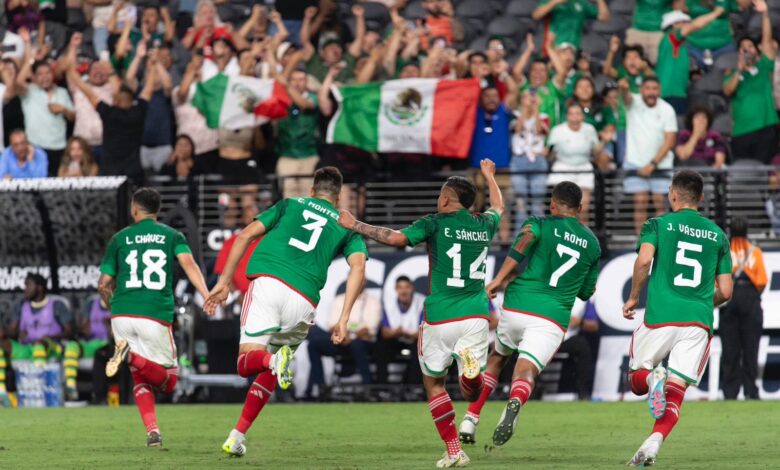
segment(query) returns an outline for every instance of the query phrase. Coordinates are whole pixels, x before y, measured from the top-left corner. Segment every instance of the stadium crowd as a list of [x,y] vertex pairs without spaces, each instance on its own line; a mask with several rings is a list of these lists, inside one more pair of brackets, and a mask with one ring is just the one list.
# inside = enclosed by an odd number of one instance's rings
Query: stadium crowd
[[[548,186],[569,177],[586,189],[585,205],[590,204],[594,171],[629,170],[623,192],[634,195],[637,228],[651,203],[662,212],[670,168],[680,166],[709,166],[719,168],[733,161],[750,159],[769,165],[778,153],[776,125],[780,90],[773,13],[764,0],[611,1],[561,0],[534,2],[519,0],[389,0],[378,2],[314,0],[275,2],[179,1],[5,1],[2,60],[4,150],[0,164],[2,178],[57,176],[126,175],[140,181],[146,176],[160,174],[181,178],[202,174],[219,174],[226,183],[250,188],[270,175],[281,178],[280,193],[286,196],[306,193],[308,180],[284,177],[310,175],[318,165],[335,164],[345,172],[347,182],[363,182],[385,177],[395,180],[426,178],[434,170],[476,169],[481,158],[491,157],[503,172],[501,184],[515,195],[514,219],[542,212],[541,200]],[[401,153],[372,154],[352,147],[325,143],[326,125],[338,107],[331,86],[418,77],[478,79],[482,87],[469,159]],[[198,84],[219,74],[277,79],[291,98],[287,116],[264,125],[238,129],[210,128],[194,98]],[[256,209],[241,193],[244,220]],[[500,239],[510,237],[507,223]]]
[[[770,165],[779,162],[777,128],[780,103],[780,71],[774,27],[780,26],[778,2],[739,0],[597,0],[427,0],[337,1],[333,0],[227,1],[5,0],[3,17],[1,77],[3,150],[0,160],[0,178],[22,178],[127,175],[139,182],[155,174],[184,178],[204,174],[219,174],[225,183],[246,189],[240,194],[244,222],[256,214],[251,188],[273,174],[283,182],[278,189],[286,197],[307,193],[307,179],[285,177],[310,175],[318,165],[336,164],[349,182],[367,182],[388,175],[393,180],[425,179],[435,170],[471,170],[477,178],[480,159],[488,157],[497,163],[506,199],[514,201],[515,227],[529,215],[543,215],[546,187],[568,178],[584,188],[584,204],[590,204],[596,173],[626,169],[623,191],[633,196],[637,232],[651,210],[663,213],[672,168],[684,166],[721,167],[742,159]],[[353,147],[325,143],[326,125],[338,108],[331,86],[411,78],[476,78],[482,87],[468,159],[401,153],[373,154]],[[285,117],[263,125],[239,129],[211,128],[193,101],[198,85],[219,74],[276,79],[292,101]],[[402,345],[415,341],[400,312],[363,311],[351,344],[336,352],[324,332],[312,331],[310,357],[351,353],[364,382],[375,380],[366,371],[364,342],[395,342],[380,347],[378,381],[387,375],[386,364]],[[40,305],[47,295],[34,290],[42,282],[32,278],[27,310],[44,309],[55,322],[73,329],[41,333],[43,338],[91,338],[99,329],[99,304],[75,320],[60,304]],[[322,385],[321,369],[314,368],[311,387]],[[511,239],[509,223],[498,234],[503,243]]]

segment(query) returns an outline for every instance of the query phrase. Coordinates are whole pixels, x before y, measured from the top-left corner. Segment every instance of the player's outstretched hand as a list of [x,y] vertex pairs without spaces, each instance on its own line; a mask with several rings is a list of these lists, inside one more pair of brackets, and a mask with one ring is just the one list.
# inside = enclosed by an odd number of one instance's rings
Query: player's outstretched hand
[[482,173],[486,178],[494,175],[496,168],[495,164],[492,160],[488,159],[482,159],[480,162],[480,166]]
[[635,314],[635,309],[638,303],[638,300],[630,298],[626,301],[623,307],[623,317],[630,320],[634,318]]
[[353,230],[356,224],[356,220],[354,216],[350,212],[346,210],[339,210],[339,216],[338,223],[343,227],[349,230]]
[[215,312],[217,307],[225,302],[229,294],[229,286],[218,282],[209,294],[204,303],[204,311],[209,315],[213,315]]
[[339,322],[334,328],[332,334],[331,339],[334,345],[340,345],[344,341],[347,336],[347,327],[346,323]]
[[501,283],[496,280],[491,281],[486,287],[486,292],[489,298],[490,299],[494,299],[497,295],[497,291],[500,287]]

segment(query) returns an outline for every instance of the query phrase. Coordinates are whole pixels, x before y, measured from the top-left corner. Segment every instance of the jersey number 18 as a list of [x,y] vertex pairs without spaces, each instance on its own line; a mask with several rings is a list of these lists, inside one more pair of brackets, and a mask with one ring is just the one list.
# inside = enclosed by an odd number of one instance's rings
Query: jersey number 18
[[167,259],[166,253],[158,249],[149,249],[142,252],[141,259],[144,266],[141,277],[139,279],[138,270],[138,250],[131,250],[125,259],[130,271],[130,276],[125,285],[126,288],[145,288],[151,290],[162,290],[166,284],[167,275],[165,270]]

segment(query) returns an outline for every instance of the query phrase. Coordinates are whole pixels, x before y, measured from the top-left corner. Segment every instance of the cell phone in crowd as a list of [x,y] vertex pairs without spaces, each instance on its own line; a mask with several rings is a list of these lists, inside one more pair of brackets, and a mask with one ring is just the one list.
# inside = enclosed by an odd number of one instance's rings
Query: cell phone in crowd
[[7,53],[16,52],[17,47],[16,44],[1,44],[0,47],[0,53],[4,53],[3,54]]

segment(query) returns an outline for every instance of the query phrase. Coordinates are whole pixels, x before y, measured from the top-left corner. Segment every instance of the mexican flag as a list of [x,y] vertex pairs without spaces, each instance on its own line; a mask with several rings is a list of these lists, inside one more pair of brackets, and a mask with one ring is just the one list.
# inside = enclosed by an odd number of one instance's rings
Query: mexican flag
[[479,82],[475,80],[402,79],[383,82],[344,86],[333,89],[339,105],[338,111],[329,124],[327,136],[327,142],[344,144],[375,152],[420,153],[461,158],[467,157],[476,120],[476,111],[480,90]]
[[237,129],[259,125],[276,118],[281,118],[287,115],[287,110],[291,103],[284,87],[275,80],[241,76],[228,76],[221,73],[208,80],[197,84],[196,91],[191,104],[205,116],[208,128],[216,128]]

